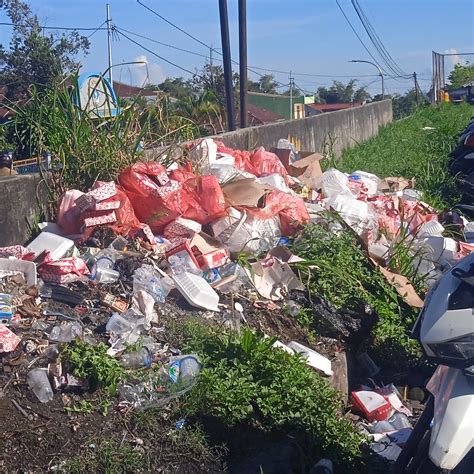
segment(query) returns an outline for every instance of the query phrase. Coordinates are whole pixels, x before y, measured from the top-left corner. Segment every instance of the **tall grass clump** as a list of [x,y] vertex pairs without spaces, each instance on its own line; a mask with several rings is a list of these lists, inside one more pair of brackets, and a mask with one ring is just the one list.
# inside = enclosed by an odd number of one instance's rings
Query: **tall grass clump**
[[14,107],[15,116],[5,127],[8,131],[9,138],[15,149],[17,156],[36,157],[47,151],[58,161],[57,171],[44,177],[50,191],[55,197],[65,190],[70,188],[87,189],[98,180],[114,180],[122,170],[143,156],[143,148],[176,143],[183,139],[195,138],[194,126],[190,120],[172,116],[166,104],[158,102],[150,106],[144,104],[138,99],[123,103],[118,114],[114,117],[101,117],[96,114],[86,113],[78,106],[75,99],[78,89],[77,74],[54,89],[40,90],[32,86],[28,103]]
[[375,174],[382,178],[390,176],[402,176],[409,179],[415,178],[417,189],[423,191],[425,201],[437,208],[449,207],[458,202],[459,198],[454,179],[449,173],[448,166],[449,154],[455,145],[460,132],[464,129],[474,111],[474,107],[464,103],[459,105],[443,104],[438,108],[428,107],[417,109],[413,115],[390,124],[381,130],[377,136],[366,142],[344,152],[336,167],[346,172],[352,172],[356,170],[364,170]]

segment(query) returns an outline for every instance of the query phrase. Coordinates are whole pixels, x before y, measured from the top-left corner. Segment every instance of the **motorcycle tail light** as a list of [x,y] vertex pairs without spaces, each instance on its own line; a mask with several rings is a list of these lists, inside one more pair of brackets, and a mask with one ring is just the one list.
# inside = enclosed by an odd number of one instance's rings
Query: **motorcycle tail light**
[[429,344],[430,349],[435,353],[438,358],[442,359],[462,361],[466,361],[474,358],[474,333],[465,336],[438,344]]

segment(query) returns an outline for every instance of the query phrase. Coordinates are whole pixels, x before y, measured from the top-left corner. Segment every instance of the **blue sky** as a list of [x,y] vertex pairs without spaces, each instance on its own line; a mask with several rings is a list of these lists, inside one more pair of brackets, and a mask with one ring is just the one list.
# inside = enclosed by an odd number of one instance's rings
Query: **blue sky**
[[[247,0],[248,31],[248,66],[295,72],[295,82],[300,88],[311,91],[322,85],[329,85],[332,78],[304,76],[299,73],[333,76],[342,81],[347,81],[349,77],[336,77],[336,75],[358,77],[360,85],[367,85],[371,93],[379,93],[380,83],[376,77],[361,77],[377,73],[369,64],[350,64],[349,59],[371,59],[357,39],[339,10],[335,0]],[[468,0],[358,0],[391,55],[406,73],[418,72],[422,89],[429,88],[431,70],[431,51],[446,52],[474,52],[474,1]],[[141,0],[146,4],[207,44],[220,49],[218,0]],[[209,51],[146,10],[134,0],[109,0],[113,23],[120,27],[165,43],[206,55]],[[29,0],[31,6],[43,24],[54,26],[97,27],[105,20],[105,0]],[[141,60],[147,61],[147,66],[123,66],[114,68],[114,80],[141,85],[149,77],[152,82],[159,82],[168,76],[190,76],[123,38],[113,42],[113,63]],[[130,35],[134,39],[165,58],[191,71],[202,68],[205,58],[174,50]],[[91,51],[82,60],[84,70],[104,70],[107,66],[107,39],[105,31],[98,31],[91,38]],[[233,60],[238,60],[237,0],[229,0],[228,5]],[[357,17],[350,0],[338,0],[365,43],[376,57],[374,50]],[[411,81],[387,79],[386,85],[389,92],[401,92],[412,86]],[[2,25],[0,32],[0,43],[9,43],[11,28]],[[288,73],[276,73],[275,78],[282,84],[288,84]],[[458,58],[446,59],[447,71]],[[9,21],[2,10],[0,21]],[[256,79],[255,73],[249,73],[249,78]],[[220,55],[213,53],[217,64]]]

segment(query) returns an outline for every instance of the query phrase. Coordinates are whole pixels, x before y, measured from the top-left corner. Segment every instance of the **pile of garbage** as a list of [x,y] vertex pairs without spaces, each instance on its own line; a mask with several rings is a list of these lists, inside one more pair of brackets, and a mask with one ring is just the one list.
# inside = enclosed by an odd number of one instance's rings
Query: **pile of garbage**
[[[440,214],[424,202],[413,181],[397,177],[381,178],[360,170],[348,175],[333,168],[322,172],[320,153],[299,152],[286,140],[280,140],[277,148],[268,151],[261,147],[252,152],[230,149],[217,140],[205,139],[190,147],[181,167],[176,161],[167,167],[157,162],[138,162],[122,171],[116,182],[97,182],[89,191],[68,190],[59,201],[56,222],[41,223],[42,232],[26,246],[17,245],[0,249],[0,355],[8,355],[11,361],[28,357],[26,381],[41,402],[51,401],[54,391],[88,390],[87,381],[76,378],[58,359],[61,345],[79,339],[94,345],[106,339],[108,356],[117,360],[127,371],[159,365],[160,369],[148,378],[123,383],[119,388],[121,402],[141,409],[163,405],[192,388],[203,366],[196,355],[183,353],[159,341],[160,325],[157,309],[177,293],[190,305],[211,317],[229,318],[234,329],[246,320],[241,303],[222,303],[223,295],[236,294],[243,288],[250,288],[262,299],[272,302],[283,301],[290,291],[305,289],[290,264],[302,260],[288,249],[289,240],[307,223],[330,223],[335,233],[346,231],[349,226],[359,237],[371,258],[410,306],[422,307],[423,301],[406,278],[388,269],[391,249],[402,237],[413,253],[413,265],[429,286],[458,259],[474,250],[474,224],[451,212]],[[392,387],[374,391],[364,389],[353,393],[354,407],[376,425],[366,425],[379,444],[396,435],[398,447],[405,437],[401,430],[408,428],[407,413]],[[308,364],[324,376],[332,376],[331,360],[294,340],[287,345],[277,341],[274,346],[291,353],[304,354]],[[328,212],[339,214],[341,222],[328,220]],[[140,349],[129,351],[139,340]]]

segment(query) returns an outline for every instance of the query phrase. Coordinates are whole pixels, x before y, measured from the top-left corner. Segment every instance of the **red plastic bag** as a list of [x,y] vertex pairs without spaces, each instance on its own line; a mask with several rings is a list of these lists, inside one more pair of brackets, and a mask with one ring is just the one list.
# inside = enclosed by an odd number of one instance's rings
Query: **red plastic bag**
[[250,208],[246,208],[246,212],[260,219],[268,219],[279,214],[280,220],[280,224],[281,234],[285,236],[291,236],[304,224],[309,221],[309,214],[302,199],[283,192],[276,190],[268,194],[265,201],[265,207],[260,209]]
[[225,215],[226,204],[223,192],[215,176],[199,176],[188,180],[182,183],[189,200],[189,207],[183,215],[183,217],[196,221],[203,225],[208,223]]
[[250,160],[255,170],[255,174],[259,177],[274,174],[278,174],[286,179],[284,180],[288,185],[288,174],[283,164],[278,157],[278,156],[273,153],[266,151],[264,147],[259,147],[254,151],[250,157]]
[[120,203],[120,207],[115,211],[117,222],[109,226],[116,234],[127,235],[131,232],[133,232],[140,228],[140,222],[136,216],[132,205],[126,194],[121,187],[117,186],[117,195],[105,201],[114,200],[118,200]]
[[136,163],[122,172],[119,177],[119,181],[128,197],[139,220],[149,225],[153,232],[161,233],[166,225],[180,216],[205,224],[224,215],[226,206],[223,193],[217,180],[214,176],[203,176],[197,177],[189,171],[182,169],[173,170],[168,178],[165,168],[158,163]]

